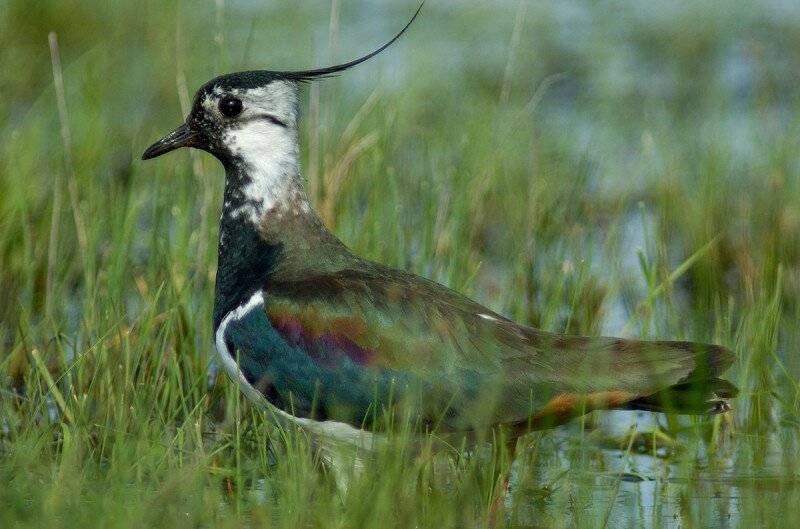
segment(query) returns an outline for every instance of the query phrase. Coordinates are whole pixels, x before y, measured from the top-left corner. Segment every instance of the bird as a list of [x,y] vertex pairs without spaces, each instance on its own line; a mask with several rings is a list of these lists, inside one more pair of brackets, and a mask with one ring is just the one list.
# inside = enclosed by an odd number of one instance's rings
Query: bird
[[733,364],[736,355],[724,346],[680,341],[645,341],[622,338],[561,335],[521,325],[437,282],[357,256],[322,223],[304,190],[300,164],[299,129],[300,90],[306,84],[341,73],[378,55],[404,34],[419,13],[419,9],[401,31],[377,50],[347,63],[310,70],[292,71],[255,70],[224,74],[209,81],[196,92],[186,122],[147,148],[141,157],[146,161],[185,146],[206,151],[221,161],[225,174],[213,312],[213,343],[223,368],[245,396],[281,423],[297,425],[317,439],[372,448],[382,425],[379,411],[401,405],[418,430],[459,434],[503,427],[512,439],[534,430],[555,427],[594,410],[620,409],[687,414],[714,414],[728,411],[738,389],[720,376]]

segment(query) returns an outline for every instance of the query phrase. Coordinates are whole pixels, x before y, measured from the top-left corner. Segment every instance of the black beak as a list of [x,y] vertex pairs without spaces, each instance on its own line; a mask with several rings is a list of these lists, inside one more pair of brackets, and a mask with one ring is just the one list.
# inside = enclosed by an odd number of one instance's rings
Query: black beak
[[161,139],[156,142],[146,149],[142,156],[142,160],[147,160],[161,155],[181,147],[190,147],[195,145],[195,141],[200,133],[192,129],[188,123],[184,123],[176,129]]

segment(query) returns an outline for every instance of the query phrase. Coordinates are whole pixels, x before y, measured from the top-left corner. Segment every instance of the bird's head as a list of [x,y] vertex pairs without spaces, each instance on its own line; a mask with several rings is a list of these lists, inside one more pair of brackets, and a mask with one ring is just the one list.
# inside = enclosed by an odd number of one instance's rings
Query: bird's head
[[206,83],[195,95],[191,111],[185,122],[176,129],[149,147],[142,155],[144,160],[156,157],[181,147],[192,147],[204,150],[212,154],[225,164],[240,158],[254,148],[285,149],[296,146],[298,122],[298,86],[316,79],[329,77],[372,58],[390,46],[407,30],[422,8],[421,4],[413,17],[395,37],[376,50],[358,59],[342,64],[319,69],[293,72],[247,71],[220,76]]
[[181,147],[192,147],[207,151],[225,163],[237,158],[255,145],[262,144],[267,146],[279,144],[285,141],[296,142],[298,115],[298,80],[285,73],[262,71],[248,71],[220,76],[206,83],[195,95],[191,111],[185,122],[172,132],[149,147],[143,154],[142,159],[154,158]]

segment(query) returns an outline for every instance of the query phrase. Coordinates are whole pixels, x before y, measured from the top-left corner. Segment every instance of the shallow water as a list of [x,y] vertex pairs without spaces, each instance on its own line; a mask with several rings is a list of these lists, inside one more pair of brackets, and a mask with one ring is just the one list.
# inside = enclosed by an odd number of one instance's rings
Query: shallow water
[[[689,435],[678,436],[674,449],[656,451],[656,457],[635,450],[627,455],[625,448],[606,448],[607,434],[616,442],[626,442],[620,436],[634,420],[638,431],[645,431],[659,416],[642,413],[609,412],[601,414],[597,429],[588,434],[582,448],[574,446],[580,434],[576,425],[546,434],[554,438],[555,449],[540,451],[540,460],[527,472],[532,482],[546,488],[514,498],[513,490],[519,481],[520,463],[516,462],[511,484],[512,496],[505,501],[508,509],[513,501],[519,502],[512,518],[519,525],[570,527],[598,525],[608,516],[608,527],[715,527],[738,528],[753,527],[754,520],[774,518],[776,509],[787,508],[800,498],[800,476],[795,475],[796,457],[780,439],[788,438],[793,446],[796,432],[792,429],[781,429],[772,434],[757,437],[734,433],[727,436],[725,443],[712,454],[708,453],[708,446]],[[757,457],[758,463],[747,461]]]

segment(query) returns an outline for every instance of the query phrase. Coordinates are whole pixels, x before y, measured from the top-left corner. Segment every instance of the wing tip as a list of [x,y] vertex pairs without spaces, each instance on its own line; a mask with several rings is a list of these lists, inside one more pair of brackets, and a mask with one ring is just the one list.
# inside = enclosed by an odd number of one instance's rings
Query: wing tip
[[737,359],[737,355],[730,349],[722,345],[690,342],[662,342],[662,345],[679,345],[682,349],[690,351],[694,356],[694,366],[686,375],[676,382],[676,385],[693,382],[697,382],[709,380],[718,380],[718,377],[730,368]]
[[738,396],[739,389],[729,381],[717,378],[709,378],[702,380],[695,380],[674,385],[650,395],[643,396],[632,400],[626,404],[625,409],[654,412],[675,413],[693,415],[712,415],[729,412],[732,408],[727,401]]

